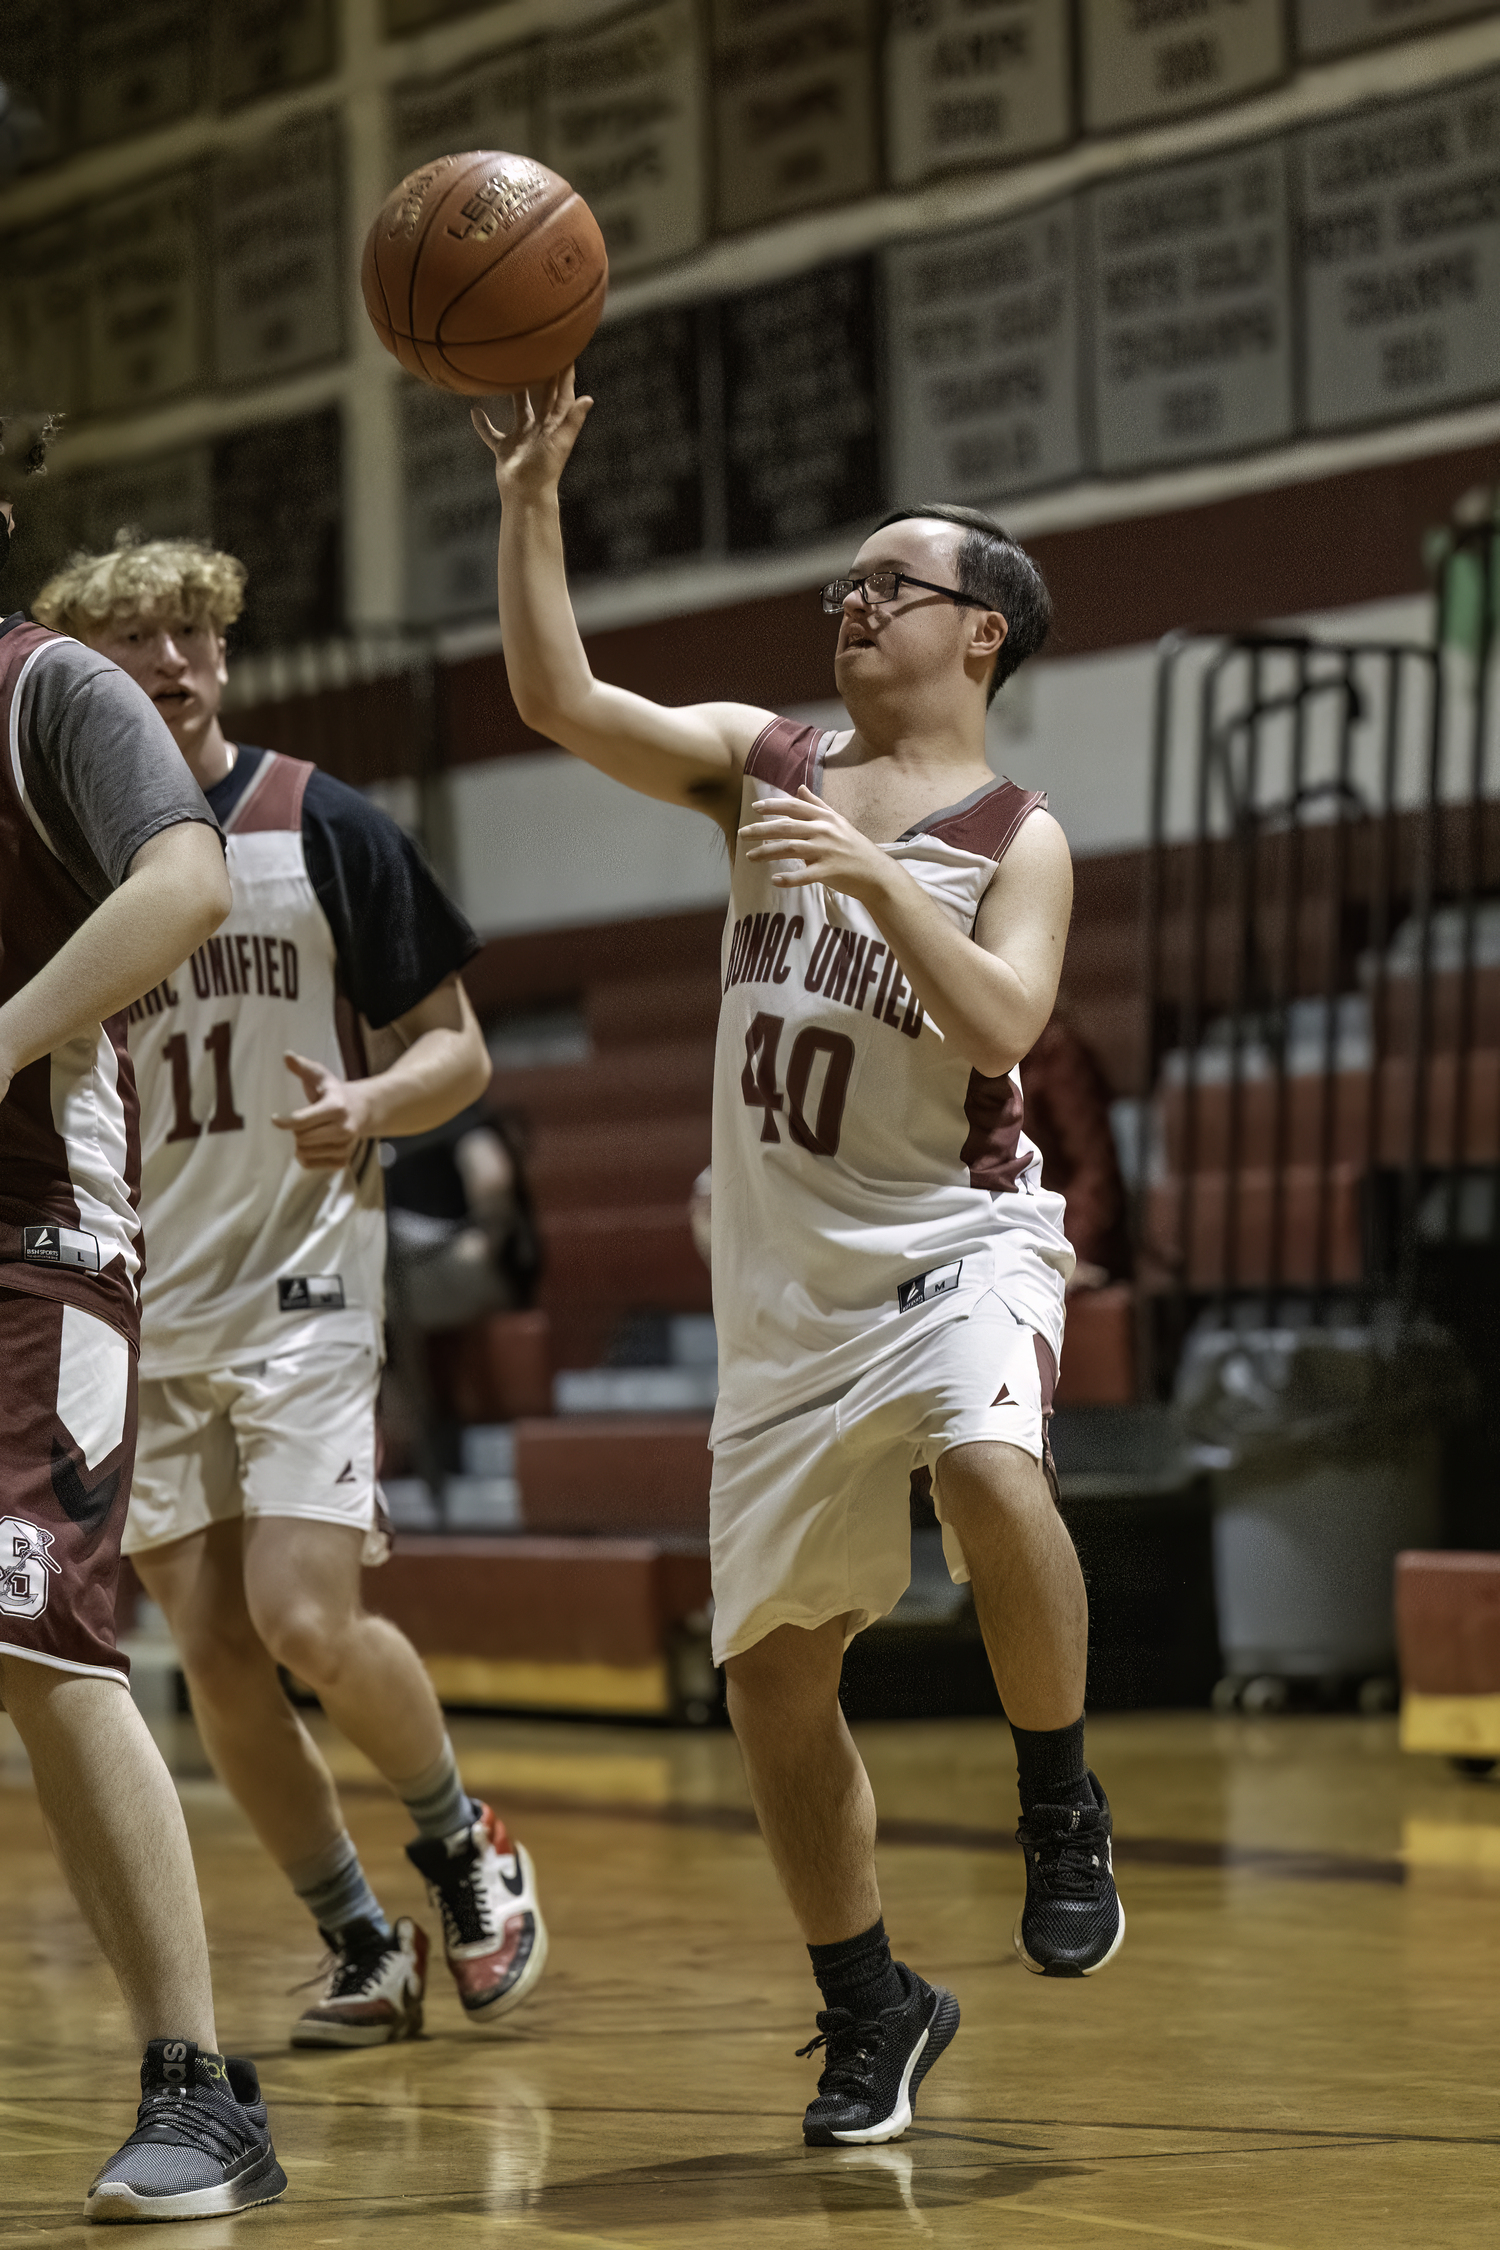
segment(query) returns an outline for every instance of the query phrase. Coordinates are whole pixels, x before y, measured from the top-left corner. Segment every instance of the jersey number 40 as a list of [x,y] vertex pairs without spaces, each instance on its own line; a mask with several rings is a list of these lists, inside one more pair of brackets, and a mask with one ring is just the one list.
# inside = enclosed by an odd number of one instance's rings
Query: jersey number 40
[[[778,1051],[786,1019],[762,1011],[755,1016],[746,1033],[746,1058],[740,1084],[746,1105],[763,1111],[760,1142],[779,1143],[782,1137],[775,1118],[783,1113],[792,1141],[815,1155],[832,1156],[837,1153],[855,1052],[851,1037],[817,1026],[806,1026],[796,1035],[787,1060],[784,1094],[777,1084]],[[814,1068],[820,1055],[828,1058],[813,1122],[807,1119],[806,1106]]]

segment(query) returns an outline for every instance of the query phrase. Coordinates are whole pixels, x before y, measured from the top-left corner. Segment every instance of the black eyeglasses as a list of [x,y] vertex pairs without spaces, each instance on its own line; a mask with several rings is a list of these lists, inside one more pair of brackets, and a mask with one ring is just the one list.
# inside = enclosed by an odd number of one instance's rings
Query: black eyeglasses
[[823,610],[830,614],[839,613],[849,593],[857,593],[862,604],[868,606],[892,600],[903,585],[937,593],[962,606],[990,609],[991,603],[964,595],[956,589],[921,580],[900,570],[880,570],[867,576],[836,579],[823,586],[821,596]]

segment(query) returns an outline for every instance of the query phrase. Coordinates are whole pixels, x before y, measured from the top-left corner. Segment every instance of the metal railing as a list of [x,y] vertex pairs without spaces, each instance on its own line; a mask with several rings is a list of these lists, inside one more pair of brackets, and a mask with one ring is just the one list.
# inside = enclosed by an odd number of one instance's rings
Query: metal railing
[[1160,647],[1143,926],[1150,1117],[1134,1208],[1140,1271],[1154,1313],[1147,1324],[1148,1382],[1160,1388],[1188,1325],[1202,1314],[1321,1321],[1335,1305],[1368,1314],[1376,1299],[1415,1311],[1433,1255],[1463,1243],[1500,1247],[1500,803],[1492,793],[1497,713],[1493,688],[1498,529],[1487,506],[1482,520],[1454,526],[1442,563],[1434,643],[1327,641],[1288,632],[1169,636]]

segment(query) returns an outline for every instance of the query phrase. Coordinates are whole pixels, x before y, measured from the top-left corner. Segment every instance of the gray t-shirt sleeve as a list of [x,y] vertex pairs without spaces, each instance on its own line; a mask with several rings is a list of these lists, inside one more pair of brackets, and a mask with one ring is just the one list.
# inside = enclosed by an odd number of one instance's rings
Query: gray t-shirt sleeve
[[95,905],[122,883],[137,852],[154,834],[188,821],[218,829],[217,822],[161,716],[142,689],[112,662],[73,640],[62,639],[45,646],[25,676],[19,713],[18,740],[25,791],[58,857]]

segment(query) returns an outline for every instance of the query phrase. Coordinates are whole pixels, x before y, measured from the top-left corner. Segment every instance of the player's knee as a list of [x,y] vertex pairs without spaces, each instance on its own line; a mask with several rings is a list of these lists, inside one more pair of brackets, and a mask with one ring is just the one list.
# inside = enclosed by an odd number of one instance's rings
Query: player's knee
[[954,1447],[942,1455],[937,1472],[938,1496],[946,1519],[956,1522],[958,1515],[977,1510],[1020,1518],[1042,1509],[1052,1513],[1055,1504],[1050,1486],[1039,1461],[1019,1447],[1004,1443],[987,1443]]
[[224,1618],[216,1615],[173,1622],[173,1635],[192,1691],[219,1701],[233,1698],[242,1691],[247,1674],[265,1662],[265,1653],[248,1619],[242,1612]]
[[348,1621],[315,1600],[297,1599],[284,1604],[259,1622],[261,1636],[274,1661],[316,1693],[335,1686],[343,1666]]
[[725,1665],[730,1717],[736,1727],[759,1720],[773,1721],[789,1713],[805,1718],[822,1708],[835,1709],[842,1666],[844,1628],[842,1619],[813,1631],[791,1626],[778,1627],[750,1647],[728,1658]]

